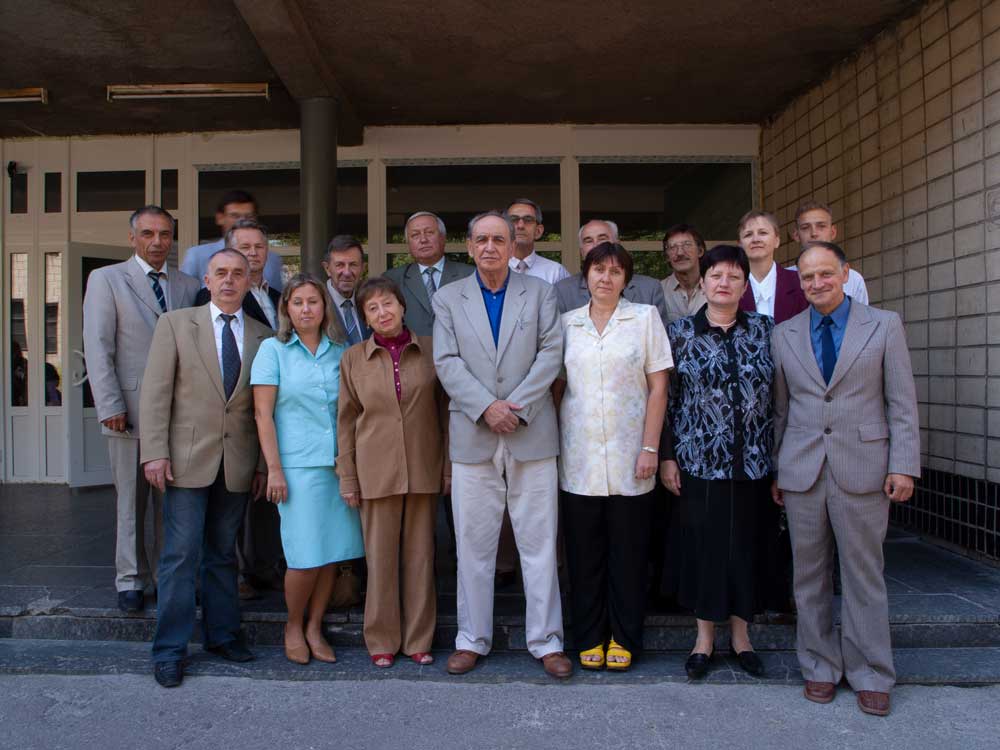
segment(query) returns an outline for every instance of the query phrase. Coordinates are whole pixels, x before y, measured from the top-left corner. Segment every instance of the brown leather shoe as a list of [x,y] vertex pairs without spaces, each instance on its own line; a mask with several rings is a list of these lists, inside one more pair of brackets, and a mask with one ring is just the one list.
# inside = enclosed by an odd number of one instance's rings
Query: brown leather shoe
[[836,688],[835,684],[831,682],[813,681],[805,680],[804,694],[807,699],[815,703],[826,704],[831,702],[835,695]]
[[878,716],[887,716],[890,712],[890,696],[888,692],[865,691],[856,691],[857,702],[861,711],[867,714]]
[[458,649],[448,658],[447,665],[447,673],[454,675],[459,675],[464,674],[470,671],[476,666],[479,656],[477,653],[467,650]]
[[551,653],[544,656],[540,659],[547,674],[555,678],[564,679],[570,677],[573,671],[572,663],[565,653],[560,651]]

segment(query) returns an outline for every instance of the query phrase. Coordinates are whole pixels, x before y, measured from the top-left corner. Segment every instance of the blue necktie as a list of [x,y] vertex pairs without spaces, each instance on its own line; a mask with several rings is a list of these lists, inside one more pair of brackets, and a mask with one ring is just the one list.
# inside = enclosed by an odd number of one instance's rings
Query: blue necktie
[[241,366],[241,361],[234,332],[231,327],[231,323],[237,316],[230,314],[221,314],[220,316],[225,322],[224,328],[222,332],[222,371],[225,395],[227,400],[231,397],[239,378]]
[[167,311],[167,307],[164,293],[159,281],[161,273],[154,270],[150,270],[147,275],[151,280],[154,293],[163,313]]
[[358,327],[354,311],[354,306],[352,300],[344,300],[342,306],[345,322],[346,332],[349,344],[353,345],[361,341],[361,336]]
[[836,365],[837,357],[832,331],[833,321],[830,316],[824,316],[820,323],[821,356],[823,376],[827,385],[830,382]]

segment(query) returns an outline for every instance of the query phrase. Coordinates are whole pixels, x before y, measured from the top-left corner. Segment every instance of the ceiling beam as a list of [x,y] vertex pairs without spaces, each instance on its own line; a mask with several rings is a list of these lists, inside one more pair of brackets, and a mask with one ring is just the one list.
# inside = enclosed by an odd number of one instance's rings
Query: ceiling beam
[[234,4],[255,38],[261,50],[289,92],[296,100],[319,97],[333,97],[338,101],[338,146],[360,145],[363,141],[363,127],[353,106],[342,89],[313,36],[306,16],[297,0],[234,0]]

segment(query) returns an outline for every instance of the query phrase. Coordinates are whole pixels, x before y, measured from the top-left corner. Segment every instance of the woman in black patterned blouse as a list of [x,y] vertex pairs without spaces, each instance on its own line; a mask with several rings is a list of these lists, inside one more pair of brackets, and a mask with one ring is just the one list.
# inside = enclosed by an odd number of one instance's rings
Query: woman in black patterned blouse
[[697,314],[676,321],[667,329],[676,365],[670,376],[668,415],[661,440],[661,479],[668,490],[679,497],[676,517],[684,530],[680,560],[678,602],[696,612],[698,636],[685,668],[692,679],[706,674],[712,657],[716,622],[728,620],[731,630],[731,652],[744,670],[759,677],[765,671],[749,640],[748,621],[753,617],[756,519],[760,502],[768,502],[773,438],[771,390],[773,375],[770,342],[773,318],[739,310],[739,302],[748,282],[749,261],[740,246],[715,246],[701,258],[700,270],[707,303]]

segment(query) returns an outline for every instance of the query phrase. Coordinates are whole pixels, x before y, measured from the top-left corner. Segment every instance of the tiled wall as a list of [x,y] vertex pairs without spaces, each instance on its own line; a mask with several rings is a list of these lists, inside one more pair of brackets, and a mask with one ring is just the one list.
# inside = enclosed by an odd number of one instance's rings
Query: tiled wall
[[[997,556],[995,512],[985,512],[1000,476],[1000,0],[935,0],[882,34],[767,124],[762,133],[763,204],[789,226],[798,203],[811,197],[831,204],[850,263],[866,277],[872,304],[897,311],[904,320],[915,373],[920,410],[923,463],[926,470],[914,507],[896,513],[897,519],[984,554]],[[981,487],[983,531],[991,540],[957,532],[969,518],[976,519]],[[967,486],[959,478],[975,479],[968,499],[950,488]],[[796,251],[790,242],[782,247],[787,256]]]

